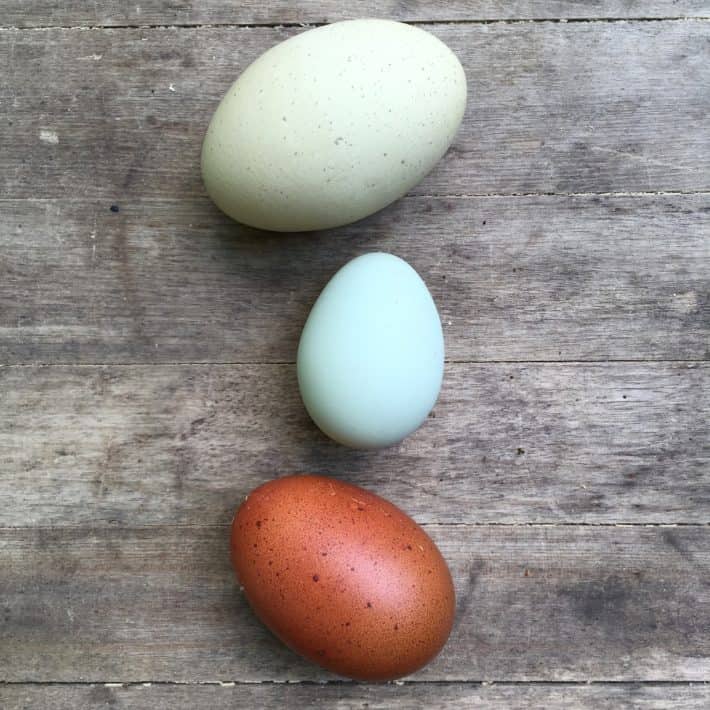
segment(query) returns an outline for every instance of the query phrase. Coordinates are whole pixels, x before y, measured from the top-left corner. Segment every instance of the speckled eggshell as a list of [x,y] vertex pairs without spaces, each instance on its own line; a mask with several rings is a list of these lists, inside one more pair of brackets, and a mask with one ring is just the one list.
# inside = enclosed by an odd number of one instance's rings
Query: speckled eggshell
[[463,117],[467,90],[464,72],[457,58],[438,38],[420,28],[388,20],[366,19],[340,22],[305,31],[271,48],[250,65],[229,89],[211,119],[202,150],[202,174],[207,191],[219,208],[236,220],[258,228],[279,231],[302,231],[328,228],[352,222],[373,213],[405,194],[431,170],[450,146]]
[[231,540],[232,558],[237,577],[251,606],[267,627],[292,649],[334,673],[361,680],[389,680],[408,675],[423,666],[439,653],[451,632],[455,607],[455,594],[449,568],[435,544],[415,522],[395,506],[362,488],[322,476],[298,475],[274,480],[256,488],[239,508],[233,522]]

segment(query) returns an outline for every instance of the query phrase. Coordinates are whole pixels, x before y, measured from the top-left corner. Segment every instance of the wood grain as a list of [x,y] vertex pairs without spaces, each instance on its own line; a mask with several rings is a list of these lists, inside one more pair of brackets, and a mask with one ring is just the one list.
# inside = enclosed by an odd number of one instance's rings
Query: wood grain
[[209,707],[213,710],[231,710],[235,708],[326,707],[332,710],[353,710],[358,707],[373,710],[422,710],[566,710],[705,710],[710,703],[710,685],[597,684],[588,686],[558,684],[554,685],[486,685],[455,683],[450,684],[417,682],[402,685],[324,684],[238,684],[233,686],[205,685],[138,685],[119,687],[104,684],[86,685],[0,686],[0,700],[5,710],[74,710],[85,707],[110,707],[116,710],[143,708],[154,710],[177,710]]
[[[430,29],[455,50],[467,72],[470,96],[467,116],[452,149],[435,170],[414,190],[418,194],[494,194],[710,190],[710,152],[706,118],[710,111],[710,54],[707,21],[430,25]],[[298,32],[300,28],[161,28],[163,29],[0,31],[0,66],[6,67],[7,80],[0,96],[0,194],[7,198],[95,197],[122,204],[141,196],[180,199],[204,194],[199,169],[200,146],[209,119],[224,92],[243,69],[268,47]]]
[[[710,561],[710,529],[706,526],[659,528],[638,527],[427,526],[451,566],[457,590],[457,622],[442,655],[412,678],[423,680],[562,680],[650,681],[707,679],[710,671],[710,589],[707,584]],[[299,658],[271,636],[249,610],[236,585],[228,558],[228,527],[9,529],[0,530],[0,593],[3,624],[0,665],[3,680],[16,682],[173,681],[240,681],[327,680],[333,677]]]
[[0,467],[13,475],[0,476],[0,525],[147,524],[229,523],[235,507],[253,487],[276,476],[297,472],[327,473],[375,490],[424,523],[536,522],[709,523],[710,511],[710,364],[625,363],[585,365],[531,364],[449,365],[439,403],[424,427],[397,447],[377,452],[355,452],[329,441],[310,421],[299,399],[294,366],[0,367]]
[[[563,0],[405,2],[150,0],[133,3],[4,0],[0,17],[0,28],[0,519],[0,708],[358,707],[385,708],[707,708],[710,702],[710,465],[710,203],[710,51],[707,1]],[[312,23],[374,14],[421,23],[450,45],[467,69],[470,101],[462,129],[445,159],[410,196],[366,221],[328,234],[277,236],[241,228],[222,216],[206,198],[199,173],[199,150],[208,119],[232,80],[261,52]],[[242,496],[262,481],[294,470],[333,474],[378,491],[423,522],[451,564],[458,592],[457,624],[444,654],[402,686],[343,683],[296,657],[264,630],[238,591],[228,560],[227,525]],[[293,363],[300,328],[326,280],[349,258],[373,250],[392,251],[412,262],[428,283],[442,315],[449,356],[444,391],[431,418],[418,433],[390,451],[359,453],[332,444],[310,423],[298,396]]]
[[427,282],[440,309],[450,361],[505,361],[637,359],[710,359],[710,195],[645,196],[629,197],[406,198],[376,216],[345,229],[313,235],[269,235],[237,226],[205,199],[120,202],[120,213],[110,212],[110,201],[18,200],[0,201],[0,210],[12,218],[0,220],[0,363],[160,362],[292,362],[309,309],[331,276],[348,260],[367,251],[389,251],[408,259]]
[[710,8],[706,0],[656,0],[645,2],[638,0],[599,0],[583,3],[572,0],[515,0],[511,2],[496,0],[483,0],[473,3],[463,0],[449,0],[445,3],[389,0],[384,1],[366,0],[347,4],[339,0],[296,0],[272,0],[267,3],[257,0],[248,0],[234,4],[211,0],[184,0],[178,1],[144,0],[138,4],[113,0],[97,3],[92,0],[78,0],[68,3],[57,0],[33,0],[30,8],[21,0],[3,0],[2,26],[30,27],[79,25],[85,26],[245,24],[264,25],[330,22],[361,17],[379,17],[408,21],[443,21],[527,19],[656,18],[710,16]]

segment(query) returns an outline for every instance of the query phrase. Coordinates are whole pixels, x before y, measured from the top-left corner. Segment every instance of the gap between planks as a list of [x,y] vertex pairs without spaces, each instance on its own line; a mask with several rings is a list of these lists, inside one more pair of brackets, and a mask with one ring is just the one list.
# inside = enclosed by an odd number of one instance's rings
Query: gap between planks
[[[136,367],[221,367],[240,366],[279,367],[296,365],[296,361],[199,361],[145,362],[83,362],[79,363],[55,362],[0,363],[0,368],[47,368],[51,367],[66,368]],[[568,360],[469,360],[465,359],[445,360],[445,365],[545,365],[583,366],[603,364],[637,364],[641,363],[654,364],[688,365],[710,363],[710,359],[610,359]]]
[[[630,529],[648,528],[652,529],[681,528],[710,528],[710,522],[682,522],[662,523],[646,522],[642,523],[626,522],[584,522],[563,521],[551,523],[531,522],[463,522],[441,523],[422,523],[421,527],[426,529],[439,528],[581,528],[615,528]],[[94,531],[113,530],[145,531],[152,530],[186,530],[229,529],[229,524],[168,524],[162,523],[127,526],[121,523],[102,522],[96,525],[81,524],[75,525],[46,525],[0,526],[0,533],[13,531],[59,530],[63,532],[75,530],[90,530]]]
[[630,681],[600,680],[578,681],[500,681],[402,680],[390,681],[382,683],[366,683],[357,681],[339,680],[318,681],[308,680],[269,680],[247,681],[243,680],[161,681],[133,680],[135,681],[0,681],[0,689],[4,686],[30,687],[34,686],[83,687],[102,686],[112,688],[134,688],[158,686],[212,686],[228,688],[239,686],[265,686],[278,685],[323,687],[324,686],[365,687],[372,686],[415,686],[433,685],[437,686],[498,687],[527,687],[536,686],[556,688],[596,686],[609,686],[620,687],[629,686],[660,687],[709,686],[710,681],[700,680]]
[[[481,199],[498,199],[552,197],[557,198],[592,197],[608,197],[617,198],[640,197],[684,196],[710,195],[710,190],[695,189],[693,190],[626,191],[538,192],[484,193],[446,193],[410,194],[403,196],[400,200]],[[48,202],[77,203],[85,203],[98,202],[101,198],[91,197],[81,197],[77,198],[69,196],[55,197],[0,197],[0,203],[7,202],[33,202],[44,203]],[[146,196],[140,198],[140,202],[149,203],[162,203],[174,201],[181,202],[185,200],[175,198]],[[279,234],[266,231],[266,235]],[[204,198],[205,202],[209,202],[209,198]]]
[[[512,25],[535,24],[598,24],[668,22],[683,22],[710,21],[710,16],[689,16],[625,17],[621,18],[607,17],[557,18],[499,19],[439,19],[402,21],[406,24],[423,26],[432,25]],[[142,29],[149,30],[171,29],[236,28],[242,29],[261,28],[298,28],[309,29],[331,24],[327,22],[306,22],[220,23],[215,23],[130,24],[63,25],[42,25],[30,27],[8,26],[0,26],[0,31],[17,31],[26,32],[30,31],[73,30],[77,31]]]

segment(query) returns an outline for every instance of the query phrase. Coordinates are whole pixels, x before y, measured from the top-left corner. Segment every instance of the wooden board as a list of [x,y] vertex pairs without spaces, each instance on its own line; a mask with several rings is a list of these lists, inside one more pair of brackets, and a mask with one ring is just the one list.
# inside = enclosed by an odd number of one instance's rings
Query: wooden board
[[[684,21],[609,23],[444,24],[426,26],[456,51],[468,75],[470,96],[467,115],[451,150],[433,172],[413,191],[419,195],[668,191],[710,191],[710,143],[707,139],[707,116],[710,112],[710,70],[706,20]],[[7,198],[98,198],[127,207],[139,197],[182,199],[204,194],[199,168],[200,145],[211,115],[225,91],[242,70],[266,49],[302,29],[201,27],[94,30],[0,31],[0,66],[8,67],[2,105],[0,140],[0,194]]]
[[[474,526],[426,526],[450,564],[457,591],[457,621],[446,649],[431,665],[411,677],[415,680],[478,681],[565,681],[576,680],[653,681],[706,680],[710,671],[710,527]],[[228,527],[153,527],[1,529],[0,534],[0,611],[4,628],[0,659],[4,679],[15,682],[48,681],[239,681],[327,680],[333,677],[295,655],[264,630],[238,591],[228,558]]]
[[438,683],[415,682],[401,685],[323,684],[240,684],[187,686],[183,685],[136,685],[121,687],[110,684],[19,686],[0,686],[0,699],[5,710],[73,710],[84,707],[110,707],[116,710],[134,710],[139,707],[154,710],[172,710],[208,707],[214,710],[226,710],[274,707],[323,707],[332,710],[350,710],[354,708],[416,710],[568,710],[681,710],[706,710],[710,701],[710,686],[700,684],[666,685],[633,684],[554,685],[467,684],[445,685]]
[[299,398],[294,366],[0,367],[0,466],[14,475],[0,477],[0,525],[145,524],[227,523],[239,502],[253,487],[276,476],[302,471],[339,476],[389,497],[421,522],[448,523],[513,522],[707,523],[710,519],[710,398],[710,364],[629,363],[588,365],[449,365],[440,401],[424,426],[400,445],[380,452],[355,452],[329,441],[310,421]]
[[373,249],[396,253],[411,262],[430,287],[442,315],[448,358],[453,361],[708,359],[710,349],[710,195],[634,196],[628,197],[407,198],[361,224],[321,235],[268,235],[236,226],[205,199],[159,201],[139,200],[121,204],[119,213],[110,212],[110,202],[79,200],[0,200],[0,210],[13,217],[0,222],[0,264],[6,276],[0,280],[0,361],[13,363],[96,362],[294,362],[299,334],[311,306],[330,277],[350,258]]
[[79,25],[84,26],[185,25],[226,24],[264,25],[330,22],[361,17],[379,17],[409,21],[486,21],[528,19],[660,18],[709,17],[710,9],[707,0],[598,0],[582,3],[571,0],[516,0],[509,2],[498,0],[483,0],[473,3],[466,0],[450,0],[446,2],[421,2],[417,0],[396,1],[392,0],[381,1],[369,0],[345,3],[340,0],[273,0],[267,3],[256,0],[229,4],[218,0],[183,0],[179,1],[145,0],[139,3],[125,3],[115,0],[97,3],[92,0],[78,0],[68,3],[57,0],[33,0],[30,12],[24,0],[4,0],[0,26],[34,27]]
[[[710,362],[710,92],[710,6],[706,1],[552,0],[417,2],[146,0],[139,3],[4,0],[0,16],[0,473],[0,708],[189,707],[552,708],[706,708],[710,703]],[[469,79],[470,105],[455,144],[440,165],[406,198],[359,224],[329,234],[273,236],[238,227],[221,215],[206,199],[199,174],[200,144],[210,115],[231,82],[261,51],[315,23],[371,14],[418,22],[442,38],[461,58]],[[339,681],[294,656],[268,634],[244,604],[227,559],[227,527],[234,508],[252,487],[275,475],[301,470],[329,473],[374,489],[422,521],[451,564],[459,596],[456,627],[444,655],[401,685],[363,685]],[[436,409],[421,431],[390,451],[362,453],[332,445],[310,422],[298,398],[293,362],[299,331],[318,292],[345,260],[373,249],[391,251],[409,260],[425,278],[440,308],[447,344],[447,381]]]

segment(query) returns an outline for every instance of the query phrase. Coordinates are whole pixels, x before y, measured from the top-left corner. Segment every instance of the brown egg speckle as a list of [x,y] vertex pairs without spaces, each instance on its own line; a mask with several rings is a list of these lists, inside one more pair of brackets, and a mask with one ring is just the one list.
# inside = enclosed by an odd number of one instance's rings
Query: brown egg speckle
[[292,649],[335,673],[363,680],[388,680],[412,673],[430,661],[442,648],[452,628],[455,603],[454,588],[448,568],[437,547],[421,528],[391,503],[358,487],[321,476],[298,475],[274,480],[254,490],[237,512],[232,528],[232,557],[237,576],[252,607],[265,624]]

